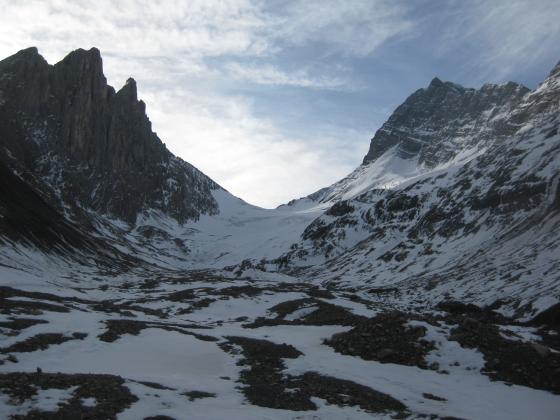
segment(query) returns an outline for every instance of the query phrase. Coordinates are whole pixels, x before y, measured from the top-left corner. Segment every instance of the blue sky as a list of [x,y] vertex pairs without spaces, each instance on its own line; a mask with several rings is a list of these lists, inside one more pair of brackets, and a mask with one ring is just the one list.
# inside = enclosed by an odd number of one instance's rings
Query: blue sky
[[498,83],[513,80],[534,88],[560,59],[560,0],[409,0],[277,0],[103,1],[23,1],[0,0],[0,56],[5,57],[34,44],[49,62],[54,63],[73,49],[96,46],[101,50],[108,82],[118,89],[130,75],[138,81],[139,95],[146,103],[154,129],[172,151],[205,172],[231,192],[252,203],[269,208],[310,193],[337,180],[359,165],[374,133],[395,108],[414,90],[426,86],[434,76],[475,88],[486,82]]

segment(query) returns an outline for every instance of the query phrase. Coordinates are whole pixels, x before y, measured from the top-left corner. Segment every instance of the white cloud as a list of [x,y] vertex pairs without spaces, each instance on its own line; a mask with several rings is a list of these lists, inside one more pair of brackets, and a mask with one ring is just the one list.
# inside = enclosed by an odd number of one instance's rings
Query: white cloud
[[95,2],[83,1],[54,0],[47,2],[33,0],[24,2],[1,1],[3,15],[1,19],[0,34],[2,40],[0,52],[5,55],[21,49],[23,45],[37,45],[49,60],[59,59],[71,49],[95,46],[107,54],[129,58],[140,57],[172,57],[186,61],[198,61],[204,57],[228,54],[259,55],[267,47],[266,40],[257,34],[266,23],[250,0],[238,0],[225,2],[197,0],[156,2],[152,1],[116,1],[100,0]]
[[352,82],[349,80],[340,76],[319,75],[315,76],[310,75],[308,70],[304,69],[289,73],[269,64],[262,65],[248,64],[243,64],[236,62],[231,62],[226,64],[225,69],[229,76],[233,77],[239,80],[244,80],[263,85],[277,85],[305,87],[321,89],[347,90],[352,88]]

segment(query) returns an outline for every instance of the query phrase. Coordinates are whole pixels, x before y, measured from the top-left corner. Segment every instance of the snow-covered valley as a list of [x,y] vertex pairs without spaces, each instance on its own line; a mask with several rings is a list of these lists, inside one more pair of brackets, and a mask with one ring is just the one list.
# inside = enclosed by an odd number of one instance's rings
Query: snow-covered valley
[[[392,314],[390,327],[371,331],[359,333],[365,344],[347,336],[327,346],[325,339],[356,329],[392,308],[382,299],[347,290],[328,290],[288,276],[251,271],[240,277],[224,271],[199,271],[179,272],[162,277],[100,278],[94,275],[71,279],[22,277],[4,271],[2,292],[3,328],[1,389],[5,392],[1,410],[3,416],[58,411],[58,416],[118,417],[125,419],[147,418],[158,415],[173,418],[257,418],[393,418],[397,416],[409,418],[432,418],[553,419],[560,409],[560,399],[550,391],[557,389],[557,373],[542,369],[544,356],[560,363],[560,356],[546,345],[558,341],[553,332],[522,325],[513,327],[491,312],[446,312],[442,310],[426,316]],[[504,347],[496,350],[504,361],[491,368],[485,340],[501,340]],[[465,336],[479,342],[483,349],[461,347],[461,335],[453,331],[472,324],[475,330]],[[118,383],[119,393],[105,394],[102,373]],[[531,363],[519,373],[514,363]],[[493,327],[484,334],[477,329],[483,325]],[[541,357],[537,350],[552,353]]]

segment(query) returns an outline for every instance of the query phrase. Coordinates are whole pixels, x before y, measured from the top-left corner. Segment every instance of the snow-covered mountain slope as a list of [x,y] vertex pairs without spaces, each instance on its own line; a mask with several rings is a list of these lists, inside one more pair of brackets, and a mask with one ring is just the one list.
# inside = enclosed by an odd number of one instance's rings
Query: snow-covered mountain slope
[[560,408],[560,250],[560,64],[534,92],[512,83],[473,90],[436,79],[407,99],[376,134],[362,165],[346,178],[309,196],[270,211],[252,206],[228,193],[191,165],[170,154],[152,130],[132,80],[117,93],[105,84],[98,50],[76,51],[51,67],[31,48],[0,62],[0,418],[303,419],[375,418],[556,419]]
[[[424,304],[437,302],[446,296],[487,303],[500,299],[508,300],[511,308],[541,310],[540,299],[549,303],[560,301],[559,243],[560,207],[560,145],[559,124],[560,80],[557,67],[536,90],[507,105],[508,112],[499,112],[487,124],[466,137],[449,159],[431,167],[422,164],[422,157],[429,154],[421,147],[415,155],[405,156],[401,153],[402,142],[392,146],[375,160],[367,162],[349,177],[330,188],[320,199],[343,198],[305,229],[300,243],[282,258],[296,265],[313,266],[307,275],[354,287],[395,287],[415,293]],[[421,127],[426,126],[413,111],[410,118]],[[436,144],[444,136],[440,131],[432,131]],[[445,133],[450,128],[443,124],[441,130]],[[401,122],[407,126],[408,121],[401,116]],[[429,135],[424,141],[431,144]]]
[[[115,253],[141,258],[148,263],[170,268],[223,266],[235,264],[245,259],[272,259],[285,252],[312,220],[320,215],[325,206],[283,209],[269,211],[252,206],[233,196],[189,164],[171,154],[152,130],[143,103],[137,99],[136,84],[132,78],[118,93],[106,84],[99,51],[94,48],[88,51],[76,50],[54,66],[48,65],[35,48],[28,48],[0,62],[0,161],[42,198],[59,218],[85,235],[114,248]],[[66,242],[55,234],[32,244],[48,252],[59,242]],[[3,261],[14,257],[13,253],[6,252]],[[6,238],[13,247],[15,237]],[[73,248],[69,246],[66,250],[71,255]],[[4,200],[12,199],[5,194]]]
[[262,209],[248,204],[223,190],[217,190],[212,193],[218,205],[219,213],[215,215],[203,215],[196,221],[191,221],[181,226],[169,218],[148,217],[139,219],[137,226],[131,234],[136,234],[146,226],[160,227],[165,226],[167,231],[178,233],[190,251],[187,259],[188,267],[222,267],[236,264],[243,260],[249,259],[255,261],[273,259],[287,250],[291,244],[297,241],[305,227],[321,214],[321,207],[314,206],[310,208],[281,208],[273,210]]
[[[399,284],[423,295],[422,301],[436,302],[449,293],[461,299],[490,301],[507,296],[511,305],[522,305],[521,314],[540,308],[538,300],[547,295],[547,303],[559,298],[556,236],[558,191],[558,67],[535,92],[516,84],[486,85],[477,90],[434,79],[427,88],[414,92],[376,133],[362,165],[346,178],[309,196],[272,210],[260,209],[232,196],[200,172],[169,153],[151,129],[132,80],[117,93],[105,84],[98,50],[75,51],[58,64],[50,67],[33,48],[24,50],[0,63],[2,101],[3,161],[71,225],[110,249],[121,259],[137,258],[149,265],[167,269],[218,268],[249,260],[262,268],[288,270],[306,268],[315,281],[335,281],[348,286],[366,288]],[[4,262],[14,257],[12,252],[2,252]]]
[[[231,195],[193,167],[170,154],[152,130],[132,80],[116,94],[106,83],[98,50],[76,50],[58,64],[50,67],[32,47],[0,62],[2,161],[64,219],[66,223],[111,250],[119,260],[138,259],[144,264],[169,269],[221,268],[242,263],[268,270],[308,270],[314,280],[364,288],[393,285],[411,289],[433,303],[453,292],[457,298],[487,301],[508,296],[512,305],[521,305],[523,314],[539,307],[539,298],[559,299],[556,238],[558,181],[558,67],[535,92],[517,84],[485,85],[477,91],[434,79],[429,86],[412,94],[376,133],[362,165],[346,178],[309,196],[272,210],[259,209]],[[13,258],[14,237],[0,253],[4,262]]]
[[351,199],[373,188],[388,189],[420,175],[469,159],[472,154],[483,150],[506,131],[502,125],[504,117],[516,107],[529,91],[526,87],[512,82],[502,85],[487,84],[476,90],[434,78],[428,87],[416,91],[405,100],[375,134],[371,141],[369,150],[363,160],[363,164],[342,180],[309,196],[311,200],[333,204],[337,201]]
[[187,269],[220,268],[237,264],[245,260],[256,262],[263,260],[270,261],[289,249],[290,245],[298,241],[302,231],[317,217],[321,215],[324,209],[314,203],[312,207],[269,210],[250,205],[219,188],[211,192],[219,210],[218,214],[202,215],[199,219],[180,224],[175,218],[157,210],[140,212],[135,224],[126,223],[121,220],[92,215],[96,228],[96,237],[107,242],[125,254],[141,258],[145,261],[168,269]]

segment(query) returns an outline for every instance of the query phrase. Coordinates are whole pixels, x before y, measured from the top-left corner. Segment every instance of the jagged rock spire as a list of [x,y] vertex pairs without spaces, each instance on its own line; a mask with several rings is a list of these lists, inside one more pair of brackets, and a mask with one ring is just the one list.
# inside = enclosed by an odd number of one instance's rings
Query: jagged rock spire
[[[73,202],[77,198],[80,205],[112,214],[132,222],[143,208],[160,209],[182,221],[191,218],[197,218],[200,214],[217,211],[217,205],[209,191],[220,187],[192,166],[173,156],[154,132],[145,111],[145,103],[138,100],[136,81],[131,77],[118,92],[108,85],[104,75],[101,54],[97,48],[75,50],[51,67],[39,54],[35,47],[21,51],[0,62],[0,75],[9,73],[9,77],[0,78],[0,84],[4,105],[0,105],[0,131],[3,125],[13,125],[8,129],[4,129],[0,144],[20,161],[27,161],[31,171],[50,172],[54,170],[53,156],[68,174],[63,185],[58,186]],[[168,182],[170,191],[160,188]]]

